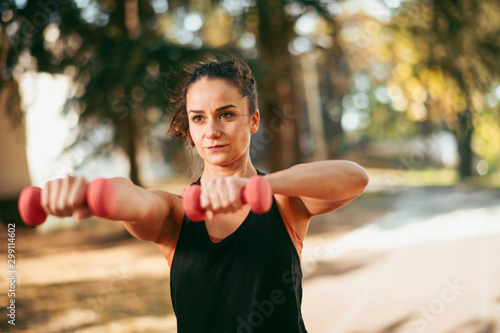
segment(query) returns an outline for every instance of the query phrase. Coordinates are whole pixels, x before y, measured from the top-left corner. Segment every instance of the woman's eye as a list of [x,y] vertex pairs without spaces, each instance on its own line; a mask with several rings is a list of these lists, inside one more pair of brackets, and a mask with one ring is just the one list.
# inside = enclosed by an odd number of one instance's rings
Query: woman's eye
[[201,122],[203,118],[202,116],[198,115],[193,117],[192,116],[192,121],[195,122]]
[[230,119],[233,115],[234,114],[227,112],[225,112],[221,114],[220,117],[225,120]]

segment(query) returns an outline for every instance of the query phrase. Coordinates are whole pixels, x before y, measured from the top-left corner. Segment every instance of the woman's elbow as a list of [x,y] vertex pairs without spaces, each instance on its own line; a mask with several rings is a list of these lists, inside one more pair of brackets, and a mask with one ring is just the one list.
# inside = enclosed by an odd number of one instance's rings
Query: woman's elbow
[[369,183],[369,177],[367,171],[362,167],[358,164],[356,162],[356,170],[354,178],[354,186],[359,190],[357,191],[359,194],[363,193],[365,189]]

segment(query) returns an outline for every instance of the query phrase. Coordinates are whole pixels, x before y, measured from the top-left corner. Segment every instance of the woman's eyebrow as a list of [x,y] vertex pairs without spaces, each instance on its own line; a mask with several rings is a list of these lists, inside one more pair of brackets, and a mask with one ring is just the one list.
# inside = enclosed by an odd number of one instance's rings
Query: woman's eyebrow
[[[232,104],[228,104],[228,105],[223,106],[216,109],[216,113],[217,112],[223,111],[230,108],[238,108],[237,106]],[[202,110],[189,110],[189,113],[204,113],[204,111]]]
[[232,104],[228,104],[230,105],[227,105],[220,107],[216,109],[217,113],[219,111],[227,110],[225,109],[232,108],[237,108],[237,106]]

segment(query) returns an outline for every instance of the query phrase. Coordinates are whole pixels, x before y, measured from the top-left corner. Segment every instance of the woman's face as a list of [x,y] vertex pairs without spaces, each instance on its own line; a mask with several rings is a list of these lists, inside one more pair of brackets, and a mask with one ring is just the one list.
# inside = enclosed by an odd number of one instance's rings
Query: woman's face
[[186,95],[186,109],[188,114],[190,135],[199,154],[206,163],[222,167],[230,166],[236,163],[245,161],[249,150],[251,134],[256,132],[258,128],[260,115],[258,110],[250,117],[247,98],[240,95],[239,90],[224,79],[211,79],[204,77],[189,86]]

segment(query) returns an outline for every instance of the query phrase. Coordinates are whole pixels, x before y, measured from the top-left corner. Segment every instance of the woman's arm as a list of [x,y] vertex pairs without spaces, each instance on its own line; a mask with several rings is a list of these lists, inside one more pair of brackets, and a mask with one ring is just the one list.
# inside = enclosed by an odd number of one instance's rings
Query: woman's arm
[[266,177],[269,182],[274,193],[300,199],[299,201],[303,203],[303,207],[299,207],[301,214],[307,218],[332,211],[344,205],[358,196],[363,192],[368,183],[368,176],[365,170],[360,166],[353,162],[341,160],[330,160],[296,165],[284,170],[267,175]]
[[152,242],[159,244],[170,243],[174,241],[179,231],[183,216],[181,199],[177,195],[167,192],[159,190],[147,190],[135,185],[129,180],[125,178],[113,178],[112,180],[117,192],[118,208],[116,212],[113,216],[102,216],[109,219],[122,221],[127,230],[134,236],[139,239]]
[[[122,221],[129,232],[139,239],[163,244],[176,237],[176,232],[182,220],[182,208],[181,199],[177,196],[167,192],[156,190],[147,190],[135,185],[129,180],[125,178],[111,178],[110,183],[105,183],[106,199],[106,210],[95,215],[111,220]],[[47,182],[42,191],[42,206],[47,213],[60,217],[73,216],[79,219],[90,217],[92,214],[87,206],[86,195],[89,185],[84,177],[68,176]]]

